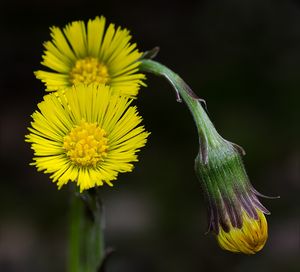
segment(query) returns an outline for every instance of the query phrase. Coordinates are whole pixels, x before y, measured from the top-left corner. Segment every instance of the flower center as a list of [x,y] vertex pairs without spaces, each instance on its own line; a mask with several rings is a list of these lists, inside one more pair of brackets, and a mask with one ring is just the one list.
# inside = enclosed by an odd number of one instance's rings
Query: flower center
[[80,83],[88,84],[93,83],[95,82],[104,84],[108,82],[109,78],[108,70],[106,66],[98,61],[98,59],[90,57],[85,58],[77,60],[74,66],[69,75],[70,75],[70,82],[74,85]]
[[108,144],[108,140],[106,137],[106,132],[102,128],[98,127],[96,123],[89,123],[83,120],[78,126],[74,127],[64,139],[63,147],[66,151],[67,156],[69,157],[72,162],[80,166],[91,166],[95,167],[99,161],[103,160],[107,156]]

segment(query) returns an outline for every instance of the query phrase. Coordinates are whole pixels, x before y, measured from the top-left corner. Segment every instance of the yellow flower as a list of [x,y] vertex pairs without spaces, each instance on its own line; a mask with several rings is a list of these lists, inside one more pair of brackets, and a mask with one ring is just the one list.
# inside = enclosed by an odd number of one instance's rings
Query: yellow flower
[[26,136],[26,141],[30,142],[35,155],[33,164],[40,171],[51,173],[51,177],[57,184],[59,188],[70,181],[76,182],[81,191],[106,183],[112,186],[111,181],[116,179],[119,172],[132,172],[134,161],[138,161],[136,153],[146,144],[148,134],[140,124],[142,120],[134,106],[129,106],[132,100],[113,94],[108,86],[95,84],[85,85],[81,84],[60,92],[52,93],[45,96],[43,101],[38,104],[39,111],[35,111],[32,116],[33,120],[29,129],[30,134]]
[[87,84],[92,83],[102,83],[110,86],[122,95],[133,97],[137,95],[140,85],[144,85],[142,81],[145,77],[144,74],[139,73],[139,64],[138,60],[142,55],[136,48],[136,44],[129,43],[131,37],[127,29],[115,28],[114,23],[105,28],[105,19],[103,16],[88,21],[87,25],[82,21],[75,21],[65,26],[62,31],[59,27],[50,27],[52,40],[44,43],[45,49],[42,64],[53,71],[36,71],[35,74],[38,79],[45,83],[47,91],[55,91],[81,83]]
[[257,210],[258,220],[251,217],[244,211],[242,217],[243,223],[241,228],[231,226],[228,232],[224,231],[224,229],[220,227],[220,232],[218,233],[217,238],[220,247],[226,250],[233,252],[239,252],[247,254],[254,254],[261,250],[264,246],[268,237],[268,228],[266,219],[264,215],[261,211]]

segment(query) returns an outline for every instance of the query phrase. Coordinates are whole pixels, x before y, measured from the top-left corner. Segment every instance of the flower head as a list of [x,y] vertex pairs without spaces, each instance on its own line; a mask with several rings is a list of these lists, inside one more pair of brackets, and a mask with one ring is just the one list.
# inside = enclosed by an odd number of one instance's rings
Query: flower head
[[128,30],[119,28],[115,29],[114,23],[105,28],[105,19],[103,16],[88,21],[87,25],[82,21],[75,21],[65,26],[62,31],[59,27],[50,27],[52,40],[44,43],[45,50],[42,64],[53,71],[39,71],[35,72],[36,77],[46,84],[46,91],[56,91],[80,83],[88,84],[91,83],[97,83],[109,85],[116,91],[123,95],[134,97],[138,92],[139,86],[143,84],[144,75],[138,72],[139,63],[138,60],[142,55],[136,48],[136,44],[130,44],[131,37]]
[[261,250],[265,244],[268,236],[268,231],[267,222],[264,214],[269,214],[268,210],[258,201],[258,196],[263,196],[255,190],[251,184],[245,171],[237,146],[223,139],[219,136],[208,142],[207,159],[206,163],[202,160],[200,154],[196,159],[195,170],[202,183],[206,198],[208,202],[209,214],[209,230],[214,232],[217,236],[218,244],[224,249],[233,252],[239,252],[247,254],[253,254]]
[[116,179],[119,172],[130,172],[133,168],[133,162],[138,160],[136,153],[146,144],[148,134],[140,124],[142,119],[137,112],[136,107],[130,106],[132,100],[113,94],[108,86],[100,85],[85,85],[81,84],[68,89],[63,92],[52,93],[45,96],[43,101],[38,104],[39,111],[35,111],[32,116],[33,120],[29,129],[30,134],[26,136],[26,141],[30,143],[35,155],[33,164],[40,171],[51,173],[51,177],[57,184],[59,188],[70,181],[76,182],[81,191],[106,183],[112,185],[111,181]]

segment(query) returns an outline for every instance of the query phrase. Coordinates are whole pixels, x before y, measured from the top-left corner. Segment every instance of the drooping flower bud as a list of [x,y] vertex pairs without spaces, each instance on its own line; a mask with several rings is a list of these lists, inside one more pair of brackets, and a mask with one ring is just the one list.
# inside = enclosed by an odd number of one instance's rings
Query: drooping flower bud
[[247,254],[253,254],[261,250],[265,244],[268,236],[268,231],[267,222],[264,214],[269,214],[269,211],[258,201],[258,196],[262,196],[253,187],[249,181],[237,147],[218,136],[214,138],[215,142],[208,141],[207,151],[208,157],[205,162],[201,158],[201,154],[197,156],[195,163],[195,170],[204,190],[208,204],[209,220],[209,231],[213,231],[217,236],[218,243],[223,249],[234,252],[239,252]]
[[241,155],[244,155],[244,151],[241,147],[222,138],[218,133],[202,106],[203,100],[199,98],[179,76],[164,65],[150,59],[157,53],[157,48],[146,53],[141,61],[141,71],[145,72],[149,72],[167,79],[176,92],[178,102],[184,101],[188,107],[194,119],[199,137],[199,153],[195,161],[195,170],[202,185],[205,196],[208,203],[209,217],[209,231],[215,232],[219,244],[223,249],[234,252],[239,252],[247,254],[254,254],[263,248],[268,236],[268,231],[267,222],[264,214],[269,214],[269,212],[259,201],[258,196],[265,197],[254,189],[249,180],[242,161]]

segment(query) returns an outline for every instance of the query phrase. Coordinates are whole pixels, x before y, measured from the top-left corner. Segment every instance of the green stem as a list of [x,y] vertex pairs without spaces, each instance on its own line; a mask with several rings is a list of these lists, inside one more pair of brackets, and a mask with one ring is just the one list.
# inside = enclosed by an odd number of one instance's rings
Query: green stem
[[69,254],[69,272],[80,272],[82,271],[80,258],[81,246],[81,238],[80,234],[81,234],[82,223],[82,219],[84,212],[82,200],[78,198],[75,194],[72,194],[71,198],[70,213],[70,228],[69,249],[70,249]]
[[208,158],[208,145],[213,146],[219,145],[222,138],[217,132],[205,111],[202,106],[200,102],[204,100],[199,99],[196,95],[190,88],[182,79],[181,77],[171,70],[158,62],[152,60],[146,59],[141,59],[140,70],[144,72],[148,72],[166,78],[176,91],[178,101],[181,101],[181,97],[188,107],[194,119],[197,129],[200,143],[200,147],[201,161],[206,165]]
[[72,197],[73,197],[71,204],[70,248],[69,268],[69,272],[95,272],[99,271],[105,256],[104,238],[103,229],[103,218],[102,205],[98,193],[94,188],[81,194],[75,192]]
[[105,256],[104,236],[103,229],[103,209],[101,200],[96,189],[93,189],[88,192],[85,199],[87,206],[87,211],[88,215],[85,224],[85,228],[84,233],[86,237],[85,246],[86,244],[86,270],[83,272],[92,272],[99,271],[100,268]]

